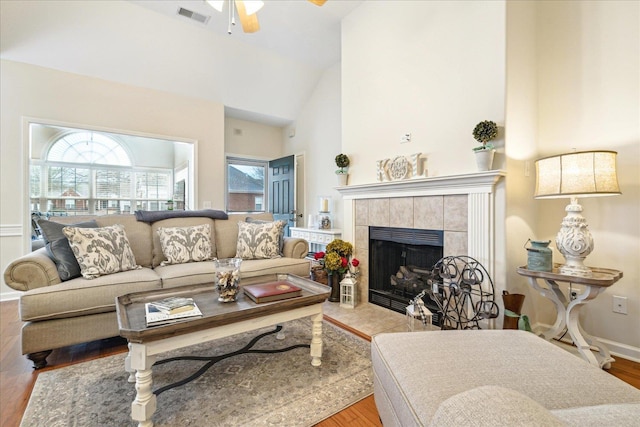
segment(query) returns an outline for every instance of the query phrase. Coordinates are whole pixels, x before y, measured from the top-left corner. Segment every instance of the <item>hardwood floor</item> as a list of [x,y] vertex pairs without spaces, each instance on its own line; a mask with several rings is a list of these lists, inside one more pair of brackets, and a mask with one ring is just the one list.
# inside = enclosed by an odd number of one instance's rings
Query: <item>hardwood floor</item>
[[[33,371],[31,362],[21,355],[20,344],[20,331],[22,323],[19,319],[17,301],[0,302],[0,397],[0,427],[18,427],[39,372],[43,372],[65,366],[115,354],[127,352],[126,340],[118,338],[97,341],[56,350],[48,358],[49,366],[39,371]],[[319,427],[345,427],[349,426],[366,427],[381,426],[373,397],[370,396],[318,424]],[[608,372],[635,387],[640,389],[640,364],[619,357]],[[339,322],[332,322],[361,336],[368,337]]]

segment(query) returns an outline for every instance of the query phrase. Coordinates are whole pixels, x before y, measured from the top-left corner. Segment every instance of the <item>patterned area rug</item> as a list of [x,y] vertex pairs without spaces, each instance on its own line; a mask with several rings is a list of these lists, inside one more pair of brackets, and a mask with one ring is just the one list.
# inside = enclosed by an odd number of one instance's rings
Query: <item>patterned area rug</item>
[[[161,393],[157,398],[158,408],[153,417],[155,426],[311,426],[373,393],[373,385],[369,343],[324,321],[323,326],[323,354],[321,367],[312,367],[308,348],[297,348],[286,352],[270,354],[259,353],[238,355],[218,362],[199,378],[187,384]],[[136,426],[130,417],[130,406],[135,396],[134,384],[128,383],[124,367],[125,353],[42,373],[39,375],[20,427],[47,426]],[[253,337],[276,328],[266,328],[159,355],[158,359],[185,355],[212,356],[225,354],[243,348]],[[308,344],[311,339],[311,321],[306,319],[284,323],[285,340],[277,340],[275,334],[266,335],[252,349],[279,349],[298,344]],[[206,362],[198,361],[177,361],[153,367],[154,390],[192,375]]]

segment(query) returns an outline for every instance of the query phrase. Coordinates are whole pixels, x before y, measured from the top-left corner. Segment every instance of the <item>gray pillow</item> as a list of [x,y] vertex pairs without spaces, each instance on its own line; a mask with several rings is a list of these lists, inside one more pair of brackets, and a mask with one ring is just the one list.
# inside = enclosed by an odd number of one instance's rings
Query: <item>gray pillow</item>
[[48,254],[54,262],[61,280],[66,281],[81,276],[81,269],[66,237],[61,230],[65,227],[70,226],[84,228],[97,228],[98,224],[93,220],[76,224],[63,224],[41,219],[38,223],[45,241]]

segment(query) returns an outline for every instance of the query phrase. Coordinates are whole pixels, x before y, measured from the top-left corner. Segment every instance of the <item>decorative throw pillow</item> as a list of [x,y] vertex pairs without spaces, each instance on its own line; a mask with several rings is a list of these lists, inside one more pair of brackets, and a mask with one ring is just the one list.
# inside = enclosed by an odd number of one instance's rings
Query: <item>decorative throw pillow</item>
[[70,225],[40,219],[38,223],[45,241],[48,254],[55,264],[61,281],[66,281],[81,276],[81,270],[67,238],[63,233],[63,227],[70,226],[84,228],[96,228],[98,226],[95,220]]
[[268,221],[256,219],[250,217],[246,217],[245,221],[248,223],[265,224],[273,224],[279,228],[279,235],[278,244],[280,255],[283,255],[284,237],[284,231],[288,221],[282,220]]
[[63,227],[63,233],[67,238],[80,267],[82,276],[87,279],[93,279],[104,275],[141,268],[137,265],[123,226],[119,224],[100,228]]
[[280,233],[280,227],[272,223],[263,223],[265,224],[256,223],[238,222],[238,226],[239,230],[236,256],[245,259],[263,259],[276,258],[280,256],[280,251],[278,245],[278,241]]
[[162,266],[173,264],[178,264],[210,260],[212,257],[211,233],[209,223],[200,225],[183,227],[160,227],[157,231],[159,236],[163,254],[168,259],[160,264]]

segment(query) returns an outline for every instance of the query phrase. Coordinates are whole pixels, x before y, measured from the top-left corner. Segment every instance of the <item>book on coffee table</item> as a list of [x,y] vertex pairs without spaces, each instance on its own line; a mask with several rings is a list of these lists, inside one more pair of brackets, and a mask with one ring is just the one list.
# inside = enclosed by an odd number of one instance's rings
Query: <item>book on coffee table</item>
[[243,286],[244,293],[252,300],[257,303],[271,302],[301,296],[302,292],[301,288],[298,287],[287,281],[277,281],[264,284],[251,285]]
[[175,314],[170,314],[160,309],[153,303],[145,303],[145,309],[146,323],[147,327],[163,325],[172,323],[194,317],[201,317],[202,313],[194,302],[191,309],[187,311],[183,311]]
[[168,297],[161,300],[153,301],[150,303],[165,313],[170,315],[177,314],[190,311],[194,309],[195,305],[193,298],[185,297]]

